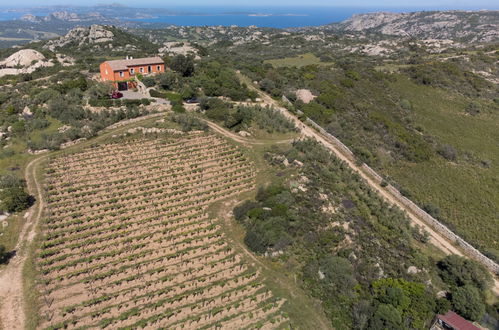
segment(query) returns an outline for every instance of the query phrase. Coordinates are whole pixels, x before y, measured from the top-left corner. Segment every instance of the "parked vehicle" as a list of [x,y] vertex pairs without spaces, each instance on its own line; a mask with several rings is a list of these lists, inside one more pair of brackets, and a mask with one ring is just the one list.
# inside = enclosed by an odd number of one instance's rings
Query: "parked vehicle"
[[123,94],[122,93],[118,91],[114,91],[111,95],[111,98],[114,99],[118,99],[123,97]]
[[195,104],[199,103],[199,102],[198,98],[194,97],[195,98],[192,98],[185,100],[186,103],[191,104]]

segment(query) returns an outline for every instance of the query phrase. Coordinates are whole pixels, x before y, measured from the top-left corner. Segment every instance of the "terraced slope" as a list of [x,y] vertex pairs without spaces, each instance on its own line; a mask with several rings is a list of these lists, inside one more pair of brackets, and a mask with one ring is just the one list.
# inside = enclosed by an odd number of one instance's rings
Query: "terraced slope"
[[251,268],[226,243],[217,220],[208,218],[207,207],[214,202],[254,188],[254,172],[251,164],[238,149],[215,135],[203,133],[192,133],[179,138],[148,139],[144,138],[111,143],[86,149],[78,153],[61,156],[51,161],[46,177],[48,215],[42,229],[44,237],[38,256],[41,276],[39,288],[41,295],[42,328],[57,328],[106,327],[115,329],[128,327],[165,328],[251,328],[255,327],[274,328],[281,326],[287,321],[280,309],[284,301],[275,298],[262,284],[258,272]]

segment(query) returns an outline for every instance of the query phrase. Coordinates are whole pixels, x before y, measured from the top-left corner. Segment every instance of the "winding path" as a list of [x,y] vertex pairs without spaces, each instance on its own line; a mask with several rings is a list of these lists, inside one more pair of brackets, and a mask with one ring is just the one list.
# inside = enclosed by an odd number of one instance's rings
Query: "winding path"
[[26,166],[25,175],[29,193],[36,197],[36,202],[27,213],[28,215],[20,233],[18,241],[15,247],[16,254],[10,261],[6,267],[0,274],[0,299],[1,303],[0,312],[0,318],[3,328],[7,330],[24,329],[25,325],[24,300],[23,293],[23,269],[28,253],[28,249],[36,234],[36,228],[44,207],[44,203],[41,185],[36,179],[36,173],[37,165],[48,156],[43,156],[33,160]]
[[[262,145],[266,144],[265,142],[261,142],[250,139],[248,139],[237,134],[231,131],[224,128],[217,124],[207,120],[202,119],[205,121],[205,122],[213,131],[231,139],[242,144],[249,145]],[[280,140],[272,141],[272,143],[281,144],[290,143],[295,139],[283,139],[285,140]]]
[[[27,188],[30,195],[35,196],[36,200],[35,204],[26,212],[27,216],[20,232],[17,243],[14,249],[16,254],[0,272],[0,327],[6,330],[26,329],[26,321],[24,300],[23,279],[23,269],[28,256],[29,247],[36,235],[36,229],[45,205],[42,192],[42,187],[36,176],[37,166],[49,156],[44,155],[30,161],[25,168],[24,174],[27,184]],[[102,133],[112,130],[117,129],[130,124],[164,115],[164,112],[142,116],[131,120],[125,120],[112,125],[104,129]]]

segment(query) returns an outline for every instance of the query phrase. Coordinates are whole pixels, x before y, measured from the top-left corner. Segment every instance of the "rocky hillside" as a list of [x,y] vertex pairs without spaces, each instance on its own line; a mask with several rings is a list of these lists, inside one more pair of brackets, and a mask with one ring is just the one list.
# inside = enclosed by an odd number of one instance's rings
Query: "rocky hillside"
[[42,48],[55,52],[69,53],[74,52],[90,51],[94,54],[113,53],[156,53],[158,47],[148,41],[142,39],[123,30],[112,26],[98,25],[93,25],[86,27],[81,26],[70,30],[67,34],[61,37],[47,41]]
[[499,11],[435,11],[429,12],[395,13],[383,12],[354,15],[349,19],[340,23],[324,26],[323,29],[346,32],[354,32],[366,34],[377,34],[408,37],[423,39],[448,39],[471,42],[494,42],[499,40]]

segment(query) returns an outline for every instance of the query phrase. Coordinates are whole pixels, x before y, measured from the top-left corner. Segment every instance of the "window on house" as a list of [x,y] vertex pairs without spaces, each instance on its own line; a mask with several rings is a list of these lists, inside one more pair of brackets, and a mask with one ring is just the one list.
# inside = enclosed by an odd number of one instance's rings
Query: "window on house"
[[144,72],[144,68],[142,67],[139,68],[140,73],[143,73]]
[[134,74],[135,72],[134,68],[131,68],[130,71],[131,74]]
[[152,71],[152,66],[149,65],[148,68],[148,73],[151,73]]
[[119,72],[120,77],[124,77],[124,72],[122,71]]
[[161,67],[159,64],[157,67],[157,71],[161,71]]

